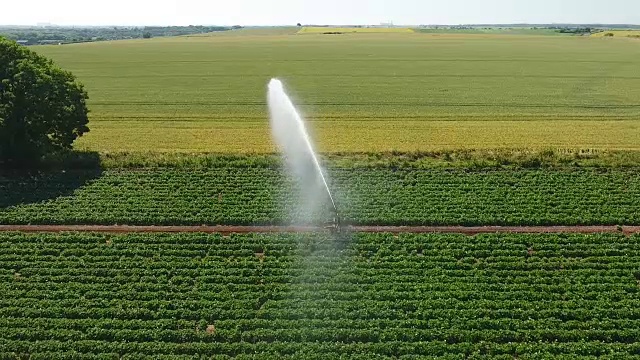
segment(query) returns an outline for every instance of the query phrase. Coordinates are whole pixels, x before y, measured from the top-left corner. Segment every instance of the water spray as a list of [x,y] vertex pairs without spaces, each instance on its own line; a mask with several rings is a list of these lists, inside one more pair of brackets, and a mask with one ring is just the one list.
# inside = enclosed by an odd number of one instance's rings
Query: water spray
[[[268,84],[268,103],[270,114],[270,121],[274,138],[277,143],[286,156],[286,160],[289,167],[300,179],[303,192],[312,193],[316,190],[313,189],[314,180],[319,178],[331,203],[335,227],[339,229],[340,221],[337,207],[320,164],[301,116],[285,91],[281,81],[274,78]],[[315,206],[315,201],[308,201],[310,207]]]

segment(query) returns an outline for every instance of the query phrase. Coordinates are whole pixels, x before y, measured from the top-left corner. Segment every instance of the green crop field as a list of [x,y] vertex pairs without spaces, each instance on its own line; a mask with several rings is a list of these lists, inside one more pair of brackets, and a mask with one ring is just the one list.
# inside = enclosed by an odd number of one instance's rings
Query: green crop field
[[[640,45],[632,38],[572,36],[536,29],[455,31],[432,33],[427,29],[381,33],[344,33],[341,28],[258,27],[192,36],[33,47],[77,76],[90,93],[90,132],[76,142],[76,152],[48,155],[32,168],[0,167],[0,226],[0,261],[0,359],[480,359],[631,359],[640,357],[640,234],[631,234],[640,223]],[[338,209],[306,206],[302,198],[314,197],[286,167],[272,142],[266,104],[266,85],[272,76],[281,78],[306,118]],[[50,225],[149,225],[179,233],[130,233],[46,232]],[[479,235],[409,233],[409,225],[466,226],[492,226],[499,233]],[[242,235],[190,233],[183,225],[242,225],[261,231]],[[317,232],[272,233],[280,228],[261,225],[315,225]],[[350,232],[379,230],[394,225],[399,234]],[[338,216],[344,225],[362,225],[370,228],[338,227]]]
[[461,235],[357,235],[349,242],[336,247],[332,239],[322,235],[248,235],[227,237],[198,234],[166,235],[32,234],[0,233],[0,357],[4,359],[105,358],[198,358],[321,359],[336,358],[365,359],[379,358],[488,359],[633,359],[640,355],[640,285],[640,238],[617,235],[486,235],[469,238]]
[[[375,168],[336,168],[329,171],[332,187],[346,223],[370,225],[595,225],[640,224],[640,175],[637,170],[565,169],[552,170],[530,169],[513,170],[469,169],[433,169],[379,167]],[[0,224],[85,224],[178,225],[225,224],[234,225],[307,223],[317,221],[328,222],[330,213],[326,210],[318,215],[297,209],[300,200],[295,196],[297,187],[281,170],[270,165],[227,164],[201,169],[109,169],[101,172],[81,171],[54,172],[33,176],[0,175]]]
[[500,35],[533,35],[556,36],[569,36],[564,34],[555,29],[541,28],[513,27],[474,27],[470,28],[440,27],[432,27],[428,28],[420,28],[415,30],[427,34],[477,34]]
[[90,94],[91,132],[77,142],[79,148],[104,151],[274,152],[269,132],[265,100],[266,84],[271,77],[281,77],[307,118],[321,151],[406,151],[467,148],[563,148],[640,149],[640,75],[640,46],[629,40],[576,37],[404,33],[390,34],[294,35],[295,28],[280,28],[264,33],[255,29],[216,35],[39,47],[35,49],[75,73],[86,86]]

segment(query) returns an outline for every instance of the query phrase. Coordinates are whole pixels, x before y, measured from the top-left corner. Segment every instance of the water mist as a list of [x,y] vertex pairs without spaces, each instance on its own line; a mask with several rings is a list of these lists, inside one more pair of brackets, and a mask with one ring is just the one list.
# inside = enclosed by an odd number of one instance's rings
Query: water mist
[[270,122],[273,136],[275,141],[284,155],[288,169],[297,180],[300,188],[302,201],[300,212],[306,213],[312,216],[321,213],[323,208],[330,206],[337,218],[337,208],[329,188],[326,178],[313,147],[302,118],[284,89],[282,82],[277,79],[273,79],[269,82],[267,99],[270,115]]

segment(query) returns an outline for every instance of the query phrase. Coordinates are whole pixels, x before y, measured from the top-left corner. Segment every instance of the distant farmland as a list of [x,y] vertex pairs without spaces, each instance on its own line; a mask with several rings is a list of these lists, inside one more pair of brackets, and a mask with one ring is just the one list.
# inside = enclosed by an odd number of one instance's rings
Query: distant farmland
[[604,37],[608,34],[613,34],[614,37],[640,37],[640,30],[612,30],[610,31],[605,31],[593,34],[591,35],[594,37]]
[[313,34],[336,33],[412,33],[415,31],[410,28],[388,27],[304,27],[297,33],[302,34]]
[[269,35],[262,35],[260,30],[243,31],[244,36],[223,35],[110,42],[34,48],[75,73],[86,86],[90,94],[91,132],[79,141],[79,147],[104,151],[126,150],[167,151],[273,152],[266,118],[265,91],[268,80],[275,76],[282,78],[303,110],[322,151],[406,151],[463,148],[507,148],[512,147],[555,148],[640,149],[640,74],[640,48],[632,42],[583,37],[517,36],[482,34],[389,34],[295,35],[295,28],[285,28]]

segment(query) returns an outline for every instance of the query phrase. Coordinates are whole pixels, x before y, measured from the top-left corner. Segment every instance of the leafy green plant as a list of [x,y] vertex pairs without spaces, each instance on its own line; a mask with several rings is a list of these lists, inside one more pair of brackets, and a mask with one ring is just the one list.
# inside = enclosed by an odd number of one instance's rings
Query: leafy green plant
[[[637,281],[640,237],[617,234],[488,234],[471,237],[454,234],[353,234],[348,244],[338,248],[329,234],[255,234],[224,236],[213,234],[38,234],[0,233],[0,358],[9,360],[23,353],[35,358],[126,357],[183,358],[203,357],[318,358],[408,358],[439,357],[445,359],[471,357],[494,358],[584,358],[604,357],[632,359],[640,348],[640,294]],[[256,243],[264,254],[262,259],[255,257]],[[536,251],[527,257],[527,249],[533,245]]]
[[36,160],[49,153],[70,149],[75,139],[88,131],[88,111],[86,105],[87,93],[71,73],[60,69],[50,60],[14,42],[0,37],[0,162],[19,162]]

